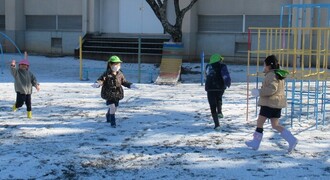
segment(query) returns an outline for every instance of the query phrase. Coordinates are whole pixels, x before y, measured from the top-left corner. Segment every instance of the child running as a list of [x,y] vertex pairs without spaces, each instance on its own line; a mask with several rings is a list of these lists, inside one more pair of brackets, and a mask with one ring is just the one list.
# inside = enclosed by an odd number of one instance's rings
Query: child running
[[111,56],[108,61],[107,67],[106,71],[102,74],[92,86],[92,87],[97,88],[101,86],[102,86],[101,93],[101,97],[106,100],[106,105],[110,107],[109,108],[106,114],[106,122],[110,123],[112,128],[116,128],[116,124],[115,113],[119,104],[119,101],[124,98],[124,91],[122,87],[122,86],[133,89],[137,89],[137,87],[133,84],[125,79],[124,74],[120,71],[121,65],[122,62],[118,56]]
[[214,129],[219,132],[220,128],[219,118],[223,118],[222,107],[222,98],[226,88],[229,88],[231,84],[231,79],[227,67],[223,62],[224,58],[219,54],[213,54],[210,58],[210,62],[206,65],[206,69],[205,70],[206,76],[205,91],[207,91],[207,96],[211,112],[212,117],[215,125]]
[[11,66],[11,73],[13,76],[15,80],[14,84],[16,93],[16,101],[12,108],[13,112],[17,111],[18,108],[22,107],[24,103],[25,103],[27,110],[27,118],[32,118],[31,96],[32,92],[32,87],[35,87],[38,92],[40,88],[40,87],[35,76],[34,75],[29,69],[30,64],[26,55],[25,59],[23,59],[19,62],[19,66],[20,67],[16,68],[16,61],[12,59]]
[[256,97],[260,96],[258,104],[260,106],[260,110],[259,115],[257,121],[257,126],[256,130],[253,135],[253,140],[245,142],[247,146],[255,150],[258,150],[260,144],[263,136],[263,126],[266,120],[266,119],[270,119],[272,127],[273,128],[280,132],[282,137],[289,143],[288,151],[290,152],[297,146],[298,141],[289,131],[279,124],[279,119],[281,115],[281,109],[287,107],[287,101],[286,96],[284,91],[285,87],[284,79],[288,72],[280,69],[277,58],[272,54],[265,59],[264,64],[264,69],[265,77],[262,83],[261,89],[253,89],[251,92],[252,96]]

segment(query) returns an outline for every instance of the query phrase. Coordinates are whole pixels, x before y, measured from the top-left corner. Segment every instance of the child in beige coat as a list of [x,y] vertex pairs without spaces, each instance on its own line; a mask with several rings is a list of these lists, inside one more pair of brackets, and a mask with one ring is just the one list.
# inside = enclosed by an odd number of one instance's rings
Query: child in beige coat
[[253,140],[245,142],[247,146],[255,150],[258,149],[263,136],[263,126],[266,120],[270,119],[272,127],[273,128],[280,132],[282,137],[289,143],[288,151],[291,152],[296,146],[298,142],[297,138],[292,135],[290,131],[289,131],[279,124],[279,119],[281,115],[281,109],[287,107],[287,101],[284,89],[285,89],[285,84],[284,79],[286,75],[286,71],[280,70],[277,58],[272,54],[265,59],[264,64],[264,69],[265,77],[262,83],[261,89],[254,89],[251,91],[252,95],[256,97],[260,96],[258,104],[260,107],[260,112],[257,121],[257,126],[256,130],[253,135]]

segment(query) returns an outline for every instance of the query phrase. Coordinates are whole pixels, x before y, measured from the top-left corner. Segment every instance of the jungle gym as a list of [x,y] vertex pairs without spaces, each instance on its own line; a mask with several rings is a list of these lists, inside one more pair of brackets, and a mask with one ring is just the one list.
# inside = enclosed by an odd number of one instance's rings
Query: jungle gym
[[[330,79],[329,67],[330,51],[329,53],[330,35],[330,4],[296,4],[294,5],[286,5],[282,6],[281,23],[285,20],[283,14],[287,9],[288,24],[292,27],[272,27],[266,28],[250,27],[248,32],[249,42],[247,79],[247,121],[249,117],[249,104],[250,78],[256,78],[256,89],[260,86],[260,79],[264,78],[263,69],[263,61],[266,56],[273,54],[277,56],[281,69],[287,70],[290,73],[286,79],[286,93],[288,101],[288,106],[285,110],[285,117],[291,120],[291,128],[295,120],[301,121],[314,119],[313,125],[317,128],[320,123],[324,125],[327,118],[326,116],[327,108],[325,107],[330,105],[329,95],[327,83]],[[327,19],[325,24],[321,24],[320,17],[321,13],[327,13]],[[252,72],[251,64],[256,64],[256,71]]]

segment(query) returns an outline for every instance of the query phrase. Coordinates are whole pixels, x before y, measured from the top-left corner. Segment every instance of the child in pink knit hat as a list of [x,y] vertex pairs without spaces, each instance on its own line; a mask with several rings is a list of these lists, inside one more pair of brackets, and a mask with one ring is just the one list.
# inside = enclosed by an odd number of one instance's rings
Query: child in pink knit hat
[[38,92],[40,88],[36,78],[33,73],[29,71],[29,67],[30,65],[29,61],[25,58],[19,62],[19,68],[16,68],[16,61],[12,59],[11,66],[11,73],[13,76],[15,80],[15,90],[17,95],[16,97],[16,101],[12,108],[13,111],[15,112],[18,108],[22,107],[25,102],[27,109],[27,116],[28,118],[32,118],[31,97],[32,91],[32,87],[35,87]]

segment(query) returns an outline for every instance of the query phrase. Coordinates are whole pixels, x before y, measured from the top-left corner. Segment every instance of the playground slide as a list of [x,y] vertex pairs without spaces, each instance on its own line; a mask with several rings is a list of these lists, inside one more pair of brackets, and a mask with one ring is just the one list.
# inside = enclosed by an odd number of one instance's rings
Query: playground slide
[[182,61],[182,54],[183,46],[182,44],[170,43],[164,43],[163,49],[163,53],[161,62],[159,75],[156,80],[155,82],[156,84],[169,85],[176,85],[180,77]]

